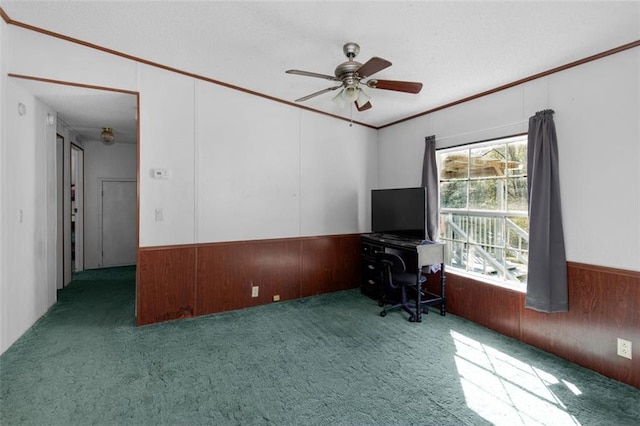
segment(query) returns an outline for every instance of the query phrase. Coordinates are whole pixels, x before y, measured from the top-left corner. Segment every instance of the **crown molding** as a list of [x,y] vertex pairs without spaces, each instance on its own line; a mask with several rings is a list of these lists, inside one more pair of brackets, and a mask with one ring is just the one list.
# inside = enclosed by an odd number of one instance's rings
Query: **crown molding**
[[572,62],[535,74],[477,94],[466,97],[408,117],[377,127],[380,129],[414,119],[438,111],[467,102],[476,99],[540,78],[600,59],[615,54],[640,46],[640,39],[632,42]]

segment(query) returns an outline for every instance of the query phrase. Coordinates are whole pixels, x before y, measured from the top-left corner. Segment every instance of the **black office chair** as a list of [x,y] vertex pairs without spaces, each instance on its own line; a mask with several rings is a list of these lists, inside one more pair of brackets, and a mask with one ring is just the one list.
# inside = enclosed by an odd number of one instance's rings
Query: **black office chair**
[[[383,272],[383,293],[380,302],[384,307],[380,314],[381,317],[385,317],[388,311],[392,309],[399,308],[407,312],[411,316],[407,319],[411,322],[415,322],[417,317],[416,306],[415,302],[411,303],[408,298],[407,293],[407,288],[412,288],[418,291],[416,278],[417,274],[407,272],[405,263],[401,257],[393,253],[377,252],[376,257],[377,266]],[[400,300],[388,307],[384,305],[391,302],[388,293],[400,289]],[[420,273],[420,284],[424,283],[427,279]]]

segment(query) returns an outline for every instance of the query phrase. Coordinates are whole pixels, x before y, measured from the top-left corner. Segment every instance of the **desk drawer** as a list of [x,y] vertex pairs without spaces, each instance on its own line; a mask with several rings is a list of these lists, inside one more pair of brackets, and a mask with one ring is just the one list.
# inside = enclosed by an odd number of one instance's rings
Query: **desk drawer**
[[381,281],[380,271],[377,270],[375,262],[368,261],[363,259],[362,266],[362,278],[365,283],[374,284],[379,284]]
[[382,278],[380,272],[376,268],[375,261],[368,260],[363,258],[362,263],[362,279],[361,288],[362,292],[375,299],[378,299],[380,294],[382,282]]
[[362,245],[362,255],[374,259],[375,257],[375,253],[380,251],[384,251],[384,247],[379,245],[370,243],[363,240]]

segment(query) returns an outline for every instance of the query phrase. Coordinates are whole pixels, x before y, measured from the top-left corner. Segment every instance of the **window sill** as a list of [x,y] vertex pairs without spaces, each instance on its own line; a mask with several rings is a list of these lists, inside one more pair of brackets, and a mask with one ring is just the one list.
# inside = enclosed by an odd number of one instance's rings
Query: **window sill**
[[480,275],[467,272],[456,268],[450,267],[445,267],[445,274],[452,274],[460,276],[483,283],[490,285],[492,285],[525,294],[526,292],[526,284],[520,284],[505,282],[501,280],[492,279],[485,276]]

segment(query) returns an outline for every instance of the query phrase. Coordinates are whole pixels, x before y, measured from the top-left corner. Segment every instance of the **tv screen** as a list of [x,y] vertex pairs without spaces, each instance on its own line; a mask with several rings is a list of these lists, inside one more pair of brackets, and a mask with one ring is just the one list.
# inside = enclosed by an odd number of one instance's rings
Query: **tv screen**
[[372,190],[371,199],[371,208],[372,230],[375,233],[382,233],[415,238],[423,240],[426,239],[426,187],[418,187],[416,188],[384,189]]

